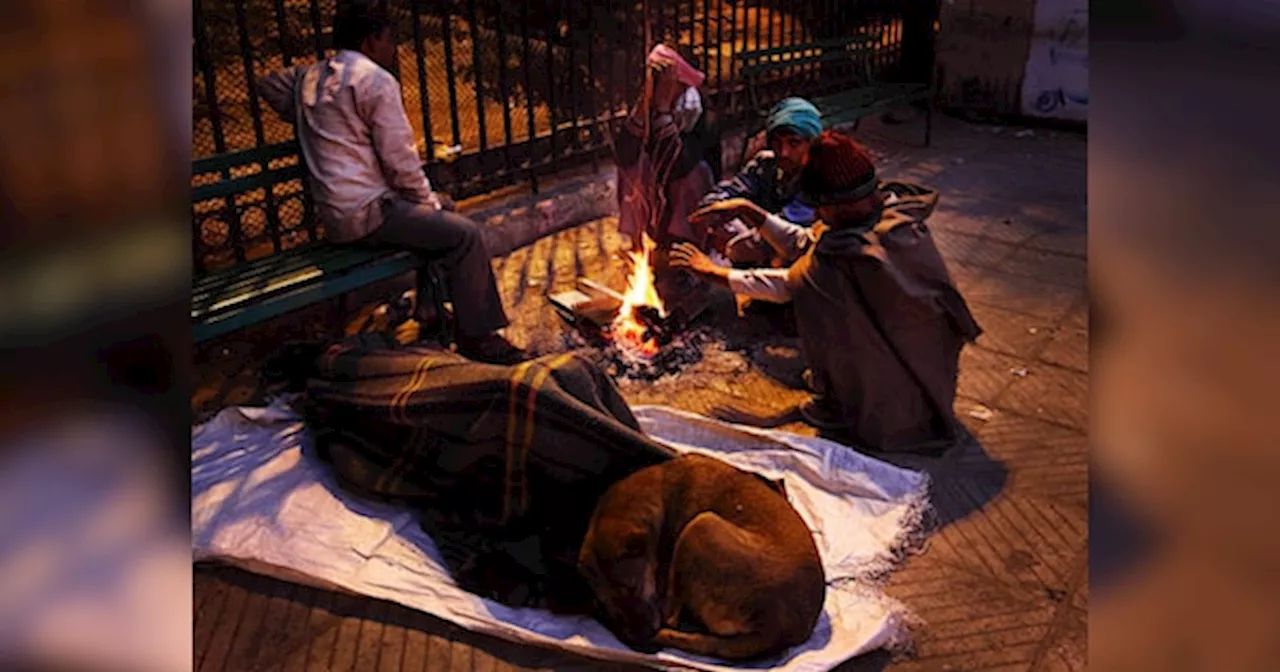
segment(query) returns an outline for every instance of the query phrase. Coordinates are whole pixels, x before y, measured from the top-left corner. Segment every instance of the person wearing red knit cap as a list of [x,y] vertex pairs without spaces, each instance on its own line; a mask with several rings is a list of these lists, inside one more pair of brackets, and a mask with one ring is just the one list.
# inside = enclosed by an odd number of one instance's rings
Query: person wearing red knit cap
[[880,182],[867,152],[847,137],[828,130],[814,141],[800,184],[806,200],[815,207],[819,223],[810,229],[792,225],[746,201],[726,201],[694,214],[697,219],[736,217],[760,230],[762,237],[792,264],[786,269],[730,269],[719,266],[693,246],[678,246],[671,263],[722,283],[739,295],[776,302],[794,301],[797,326],[807,364],[806,381],[815,395],[790,413],[849,445],[876,451],[919,451],[949,446],[959,437],[960,426],[952,411],[961,348],[982,333],[953,282],[924,221],[937,204],[937,190],[906,182]]

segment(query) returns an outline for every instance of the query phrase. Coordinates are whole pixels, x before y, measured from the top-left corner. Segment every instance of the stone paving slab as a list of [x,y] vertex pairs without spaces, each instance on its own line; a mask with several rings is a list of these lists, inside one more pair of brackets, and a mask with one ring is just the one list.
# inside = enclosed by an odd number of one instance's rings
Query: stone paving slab
[[[963,353],[956,411],[974,439],[938,458],[900,457],[893,460],[931,473],[938,527],[924,552],[908,559],[886,587],[920,616],[914,656],[869,655],[841,666],[847,670],[1084,670],[1087,645],[1088,315],[1085,212],[1085,142],[1083,137],[1037,130],[1031,138],[943,118],[937,121],[934,148],[920,148],[916,124],[890,127],[867,121],[858,136],[875,152],[882,176],[922,180],[942,190],[940,205],[930,222],[955,278],[987,333]],[[195,659],[197,670],[419,670],[614,669],[591,661],[485,638],[396,605],[276,581],[226,568],[196,568]],[[727,336],[684,374],[650,383],[623,381],[620,386],[630,403],[664,403],[704,414],[724,404],[767,413],[805,398],[797,377],[804,366],[797,340],[780,332],[778,317],[757,313],[738,320],[731,301],[716,300],[707,319]],[[566,288],[583,274],[621,289],[619,255],[624,243],[606,218],[538,241],[495,262],[517,340],[541,353],[564,349],[564,328],[547,305],[546,294]],[[194,406],[206,412],[222,405],[260,400],[253,375],[263,353],[284,336],[321,332],[331,312],[318,308],[286,324],[204,354]],[[348,331],[369,323],[372,307],[366,306],[346,324]],[[813,434],[800,424],[786,429]]]

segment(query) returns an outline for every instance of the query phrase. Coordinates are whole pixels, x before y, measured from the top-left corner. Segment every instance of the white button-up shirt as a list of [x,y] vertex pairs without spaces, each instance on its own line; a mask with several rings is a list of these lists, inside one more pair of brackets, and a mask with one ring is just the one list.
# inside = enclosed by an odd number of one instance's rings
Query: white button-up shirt
[[341,50],[330,58],[269,75],[258,83],[259,94],[283,119],[292,122],[310,174],[309,187],[328,238],[337,242],[348,242],[366,236],[382,224],[381,201],[391,194],[412,202],[440,206],[423,171],[413,130],[408,121],[398,81],[386,70],[359,51]]
[[[764,268],[760,269],[734,269],[729,271],[728,283],[733,293],[749,298],[779,303],[789,302],[792,298],[792,289],[788,283],[789,268]],[[818,240],[814,229],[794,224],[775,214],[770,214],[759,228],[760,235],[778,254],[788,264],[794,263]]]

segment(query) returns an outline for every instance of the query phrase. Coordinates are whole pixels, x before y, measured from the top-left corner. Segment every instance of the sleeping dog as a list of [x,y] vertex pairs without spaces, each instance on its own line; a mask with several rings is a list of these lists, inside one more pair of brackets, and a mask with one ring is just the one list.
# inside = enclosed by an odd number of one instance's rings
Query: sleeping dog
[[623,642],[640,651],[667,647],[732,661],[774,655],[808,640],[821,613],[825,597],[825,576],[811,532],[776,484],[707,456],[687,455],[635,473],[613,485],[598,502],[579,554],[578,568],[594,592],[604,621]]

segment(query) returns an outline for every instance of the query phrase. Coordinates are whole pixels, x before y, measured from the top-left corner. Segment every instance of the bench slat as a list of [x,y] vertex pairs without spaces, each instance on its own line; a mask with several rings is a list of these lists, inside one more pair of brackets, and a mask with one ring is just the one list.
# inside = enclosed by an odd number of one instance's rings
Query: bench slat
[[192,166],[192,175],[220,173],[227,170],[247,165],[264,164],[270,161],[299,155],[299,146],[297,142],[292,141],[235,152],[213,156],[195,161]]
[[253,284],[268,281],[271,277],[291,273],[302,267],[322,262],[330,257],[367,251],[353,250],[323,243],[314,243],[264,257],[242,264],[216,271],[200,277],[193,281],[192,304],[206,303],[209,296],[216,293],[233,292]]
[[216,182],[192,188],[192,202],[197,203],[210,200],[230,197],[280,184],[304,177],[306,172],[301,163],[276,169],[271,169],[245,176]]
[[191,304],[194,310],[202,310],[226,296],[249,291],[267,285],[284,276],[296,274],[298,270],[314,266],[335,271],[368,263],[390,253],[365,250],[354,250],[323,243],[313,243],[300,253],[291,250],[268,256],[205,276],[192,285]]
[[742,62],[739,72],[745,77],[754,77],[771,72],[814,64],[846,60],[867,59],[870,55],[865,48],[874,44],[875,40],[872,36],[856,36],[852,38],[845,38],[738,53],[734,58]]
[[197,322],[193,327],[193,337],[196,342],[201,342],[257,324],[325,300],[333,298],[367,285],[393,278],[416,269],[420,263],[406,252],[374,264],[369,264],[348,272],[300,285],[293,290],[264,297],[231,310],[226,310]]
[[804,43],[740,52],[734,55],[735,60],[752,61],[775,56],[791,54],[802,54],[809,51],[818,50],[846,50],[850,47],[861,48],[876,41],[876,37],[871,35],[856,35],[851,37],[820,40]]
[[265,300],[271,295],[309,284],[325,284],[335,277],[355,273],[368,266],[403,266],[410,269],[417,268],[421,262],[408,252],[368,251],[356,250],[354,254],[309,259],[310,263],[292,266],[273,273],[259,275],[253,283],[236,282],[233,286],[221,291],[206,293],[199,302],[193,301],[191,312],[193,320],[209,321],[237,306]]

